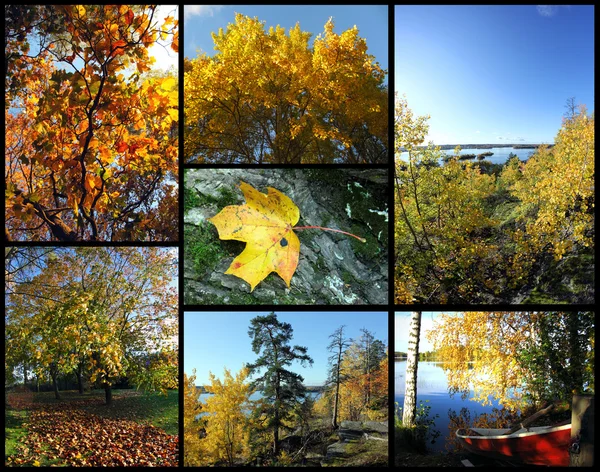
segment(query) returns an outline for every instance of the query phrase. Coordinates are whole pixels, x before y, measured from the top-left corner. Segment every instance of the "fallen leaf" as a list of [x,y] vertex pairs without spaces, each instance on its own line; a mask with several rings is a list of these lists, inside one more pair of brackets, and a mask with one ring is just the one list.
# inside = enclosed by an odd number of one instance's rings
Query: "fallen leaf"
[[296,269],[299,257],[300,241],[292,229],[300,217],[299,209],[290,198],[274,188],[268,187],[268,195],[263,194],[245,182],[241,182],[240,186],[247,204],[227,206],[209,220],[215,225],[222,240],[239,240],[247,243],[243,252],[235,258],[225,274],[231,274],[243,279],[251,285],[251,291],[268,275],[272,272],[279,274],[289,288],[291,279]]

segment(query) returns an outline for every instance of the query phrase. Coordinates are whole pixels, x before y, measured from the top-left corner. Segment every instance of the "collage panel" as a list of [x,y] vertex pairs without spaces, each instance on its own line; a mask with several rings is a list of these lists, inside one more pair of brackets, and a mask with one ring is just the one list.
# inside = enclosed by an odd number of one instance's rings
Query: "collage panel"
[[388,312],[298,312],[277,310],[257,312],[220,312],[184,311],[184,372],[183,466],[188,467],[231,466],[244,467],[283,466],[326,467],[388,466]]
[[395,466],[467,467],[555,466],[589,466],[593,464],[594,436],[594,406],[595,313],[590,311],[472,311],[416,312],[396,312],[394,322],[395,375],[394,384],[395,418]]
[[11,5],[6,7],[5,81],[5,241],[35,241],[71,243],[83,241],[116,242],[177,242],[179,238],[178,201],[178,138],[179,102],[178,7],[171,5]]
[[138,466],[166,467],[179,465],[179,332],[178,249],[147,247],[8,247],[5,252],[5,466],[78,466],[105,467]]
[[399,5],[395,7],[395,268],[395,303],[401,305],[413,304],[484,305],[594,304],[595,299],[594,194],[594,7],[590,5],[569,6]]
[[184,5],[184,72],[184,164],[388,164],[388,7],[384,5],[262,5],[192,6]]
[[282,305],[386,305],[388,300],[388,172],[384,169],[239,169],[235,168],[221,169],[195,168],[184,171],[184,273],[183,290],[185,305],[242,305],[249,304]]

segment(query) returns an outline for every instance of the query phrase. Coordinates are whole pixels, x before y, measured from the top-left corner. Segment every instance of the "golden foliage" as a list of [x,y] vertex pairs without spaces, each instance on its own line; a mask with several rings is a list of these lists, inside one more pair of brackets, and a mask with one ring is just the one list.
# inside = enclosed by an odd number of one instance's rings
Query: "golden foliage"
[[383,162],[387,161],[387,90],[383,84],[385,73],[367,52],[366,41],[358,36],[356,27],[337,35],[331,18],[326,24],[324,32],[315,38],[313,49],[309,47],[310,33],[302,32],[298,23],[287,32],[280,25],[265,32],[265,23],[237,13],[234,23],[212,35],[217,53],[212,58],[204,54],[188,63],[185,75],[185,154],[187,162],[300,163],[346,162],[350,163]]

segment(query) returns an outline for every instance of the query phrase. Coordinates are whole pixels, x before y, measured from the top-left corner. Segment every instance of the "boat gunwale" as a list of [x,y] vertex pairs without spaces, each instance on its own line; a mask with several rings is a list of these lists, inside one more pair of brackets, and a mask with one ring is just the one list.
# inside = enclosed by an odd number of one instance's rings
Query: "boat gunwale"
[[[571,429],[571,424],[552,427],[534,427],[539,429],[535,431],[529,431],[519,432],[521,430],[509,435],[500,435],[488,436],[484,435],[478,436],[474,436],[462,434],[459,434],[459,431],[465,431],[465,429],[458,429],[455,434],[459,438],[463,439],[467,438],[475,440],[506,439],[513,439],[527,437],[535,435],[540,435],[557,432],[568,429]],[[477,431],[477,429],[484,430],[488,428],[467,428]],[[504,431],[507,429],[498,429],[498,431]],[[545,428],[541,430],[538,428]]]

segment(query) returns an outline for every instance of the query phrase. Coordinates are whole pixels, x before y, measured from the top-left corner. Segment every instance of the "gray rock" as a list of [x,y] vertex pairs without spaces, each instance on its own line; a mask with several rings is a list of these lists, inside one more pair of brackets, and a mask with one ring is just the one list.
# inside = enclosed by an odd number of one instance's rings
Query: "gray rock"
[[[388,270],[387,171],[374,169],[252,169],[187,169],[185,175],[184,184],[186,191],[195,193],[203,203],[185,212],[184,255],[184,299],[186,304],[299,304],[340,305],[361,304],[386,305],[388,297]],[[223,196],[223,189],[236,196],[238,205],[245,202],[238,186],[241,180],[266,193],[266,187],[273,187],[290,197],[300,210],[300,220],[297,226],[324,226],[354,233],[369,240],[366,244],[342,234],[314,229],[296,231],[301,243],[299,262],[289,288],[277,274],[272,273],[251,292],[249,284],[234,276],[224,274],[236,255],[243,251],[245,242],[219,241],[217,231],[207,219],[219,212],[227,203],[218,202]],[[186,243],[188,231],[200,227],[208,237],[206,244],[219,252],[218,257],[205,264],[190,261]]]
[[336,457],[343,457],[345,453],[347,443],[343,442],[336,442],[327,447],[327,451],[326,455],[325,460],[330,460]]

